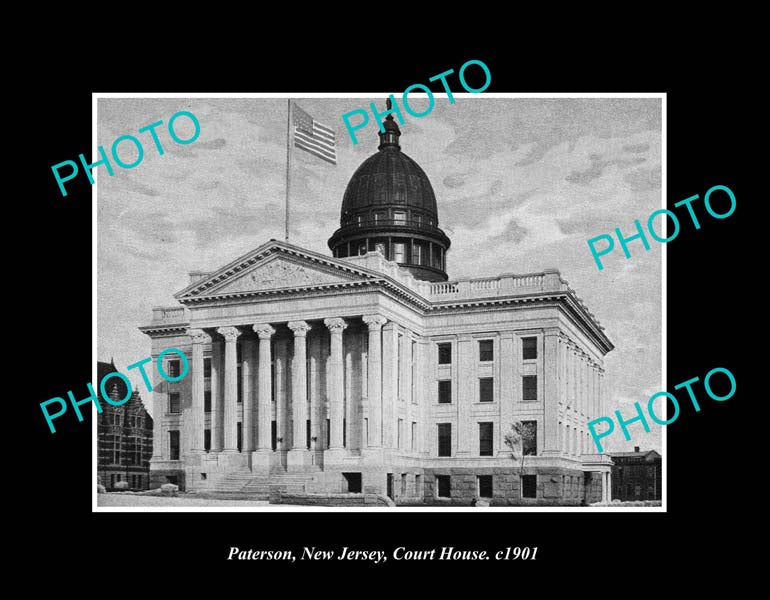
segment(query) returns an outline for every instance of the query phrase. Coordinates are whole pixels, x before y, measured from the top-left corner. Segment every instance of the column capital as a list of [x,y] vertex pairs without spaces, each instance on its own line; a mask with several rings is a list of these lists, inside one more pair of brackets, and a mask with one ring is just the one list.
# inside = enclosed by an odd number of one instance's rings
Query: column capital
[[287,323],[288,328],[292,330],[295,337],[305,337],[308,331],[312,329],[308,323],[304,321],[292,321]]
[[380,315],[364,315],[362,318],[363,322],[368,326],[370,331],[380,330],[383,325],[387,322],[386,318]]
[[348,325],[344,319],[340,318],[328,318],[324,320],[324,325],[329,329],[332,334],[337,333],[341,334]]
[[210,342],[211,340],[210,336],[201,329],[188,329],[187,333],[192,339],[192,344],[201,344]]
[[229,326],[224,327],[220,327],[216,331],[224,337],[226,342],[235,342],[240,334],[240,331],[235,327]]
[[254,324],[252,327],[253,331],[258,334],[260,339],[270,339],[274,335],[276,330],[269,324]]

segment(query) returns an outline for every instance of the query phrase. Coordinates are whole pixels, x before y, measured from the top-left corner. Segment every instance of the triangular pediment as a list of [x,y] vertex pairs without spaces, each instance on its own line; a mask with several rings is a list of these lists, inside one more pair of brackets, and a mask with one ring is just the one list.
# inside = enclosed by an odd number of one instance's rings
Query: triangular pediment
[[355,281],[376,279],[378,274],[367,270],[358,268],[337,259],[320,255],[283,242],[272,242],[261,247],[214,272],[207,275],[174,296],[181,301],[197,297],[255,293],[276,290],[304,289],[337,284],[345,284]]

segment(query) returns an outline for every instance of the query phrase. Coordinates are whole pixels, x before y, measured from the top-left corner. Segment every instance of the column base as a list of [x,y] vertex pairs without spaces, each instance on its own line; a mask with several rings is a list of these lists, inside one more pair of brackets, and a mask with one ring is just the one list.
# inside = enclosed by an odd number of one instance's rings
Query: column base
[[287,470],[303,470],[311,465],[312,462],[311,457],[311,452],[306,449],[292,449],[287,452]]
[[252,470],[269,470],[271,466],[280,462],[280,454],[277,453],[269,449],[259,449],[251,453]]

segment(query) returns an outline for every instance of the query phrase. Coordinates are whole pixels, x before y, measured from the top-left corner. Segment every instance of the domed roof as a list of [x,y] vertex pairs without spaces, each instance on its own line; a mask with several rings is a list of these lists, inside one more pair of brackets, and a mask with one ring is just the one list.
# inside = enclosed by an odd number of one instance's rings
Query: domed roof
[[435,195],[431,183],[423,170],[414,160],[393,145],[382,149],[364,161],[353,175],[347,186],[343,199],[341,212],[343,223],[347,216],[369,207],[393,205],[402,205],[423,210],[429,213],[437,224],[437,207]]

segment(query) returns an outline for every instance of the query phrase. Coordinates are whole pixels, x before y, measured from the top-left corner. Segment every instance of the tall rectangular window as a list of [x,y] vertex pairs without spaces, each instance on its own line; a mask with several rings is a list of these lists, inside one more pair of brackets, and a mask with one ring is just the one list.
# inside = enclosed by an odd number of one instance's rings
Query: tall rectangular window
[[437,496],[442,497],[451,497],[451,480],[449,475],[436,475],[436,488]]
[[417,423],[412,421],[411,426],[411,450],[416,450],[417,430]]
[[398,418],[397,423],[397,448],[400,449],[402,448],[403,440],[403,419]]
[[521,489],[522,497],[527,498],[536,498],[537,479],[537,475],[523,475],[521,478]]
[[405,224],[406,222],[406,212],[397,210],[393,212],[393,219],[395,224]]
[[168,413],[181,413],[181,408],[180,393],[169,393],[168,398]]
[[537,455],[537,421],[522,421],[522,451],[524,455]]
[[399,242],[393,243],[393,253],[394,251],[393,260],[396,262],[401,263],[406,262],[406,247],[405,243]]
[[479,340],[479,360],[483,362],[494,361],[494,355],[493,346],[494,348],[493,340]]
[[205,429],[204,432],[204,451],[209,452],[211,448],[211,429]]
[[477,476],[478,492],[478,496],[482,498],[493,498],[493,475],[481,475]]
[[479,425],[479,452],[480,456],[493,456],[493,422],[481,422]]
[[438,343],[438,364],[451,364],[452,360],[452,343]]
[[415,367],[417,362],[416,349],[416,342],[412,340],[411,345],[412,352],[411,353],[411,381],[410,379],[411,386],[410,395],[412,403],[417,403],[417,398],[415,394]]
[[330,419],[326,419],[326,448],[330,448],[330,429],[331,431],[330,423]]
[[204,358],[204,378],[210,378],[211,376],[211,358]]
[[451,423],[437,423],[438,433],[438,457],[447,457],[451,456]]
[[169,430],[169,454],[170,460],[179,460],[180,456],[180,432],[177,430]]
[[451,380],[438,380],[438,403],[452,403],[452,397]]
[[237,422],[237,426],[236,431],[237,435],[237,439],[236,443],[238,452],[242,452],[242,445],[243,435],[242,424],[241,422]]
[[242,402],[243,389],[242,382],[243,384],[242,377],[242,371],[240,363],[237,368],[237,404]]
[[522,355],[524,360],[537,359],[537,337],[526,337],[522,339]]
[[311,420],[309,419],[307,420],[306,421],[306,445],[307,449],[310,449],[311,445]]
[[537,401],[537,375],[528,375],[522,377],[522,401]]
[[412,251],[413,251],[412,262],[414,264],[419,265],[423,264],[424,256],[423,247],[418,243],[414,243]]
[[488,377],[479,378],[479,402],[493,402],[494,398],[494,378]]
[[181,371],[180,368],[180,360],[168,360],[168,376],[171,378],[178,377]]
[[271,422],[271,446],[273,451],[277,450],[277,423],[274,419]]
[[209,413],[211,412],[211,392],[210,390],[206,390],[205,392],[204,390],[204,412]]

